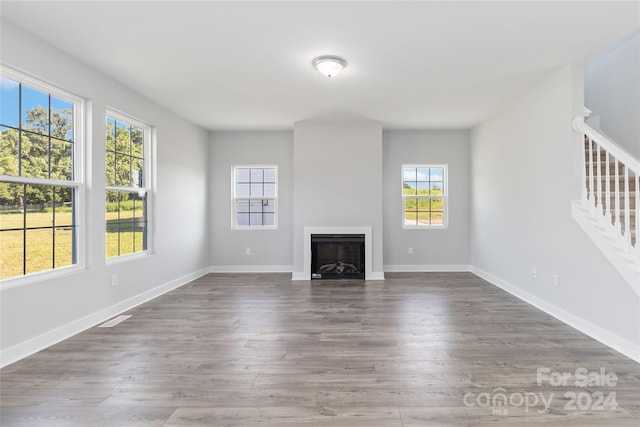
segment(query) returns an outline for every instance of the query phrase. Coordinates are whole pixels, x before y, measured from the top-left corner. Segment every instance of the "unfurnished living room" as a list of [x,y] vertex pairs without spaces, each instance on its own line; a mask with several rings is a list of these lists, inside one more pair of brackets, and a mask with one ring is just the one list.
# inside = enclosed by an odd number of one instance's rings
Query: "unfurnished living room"
[[640,41],[640,1],[23,1],[0,1],[0,426],[363,426],[640,426],[640,419]]

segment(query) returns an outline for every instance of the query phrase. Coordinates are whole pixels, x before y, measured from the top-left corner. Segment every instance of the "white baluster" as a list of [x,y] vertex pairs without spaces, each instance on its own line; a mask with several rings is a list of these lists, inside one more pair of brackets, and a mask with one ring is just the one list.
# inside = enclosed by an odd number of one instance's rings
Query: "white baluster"
[[605,200],[605,219],[608,227],[610,227],[612,223],[611,220],[611,193],[610,189],[611,185],[610,164],[610,158],[608,150],[605,154],[605,181],[606,185],[605,194],[606,199]]
[[582,147],[581,156],[582,160],[582,175],[581,173],[582,181],[582,185],[581,194],[582,200],[586,205],[586,202],[589,198],[588,194],[587,175],[587,169],[589,166],[589,161],[588,159],[589,155],[585,151],[589,145],[589,141],[587,136],[581,133],[583,142]]
[[589,197],[591,208],[595,208],[596,205],[594,188],[595,184],[595,180],[593,172],[593,142],[589,136],[588,141],[589,149],[588,147],[589,161],[588,165],[589,169]]
[[635,246],[638,258],[638,265],[640,265],[640,203],[640,177],[638,172],[636,170],[635,177]]
[[596,141],[597,157],[597,165],[596,169],[597,177],[597,199],[596,206],[599,217],[602,217],[603,213],[602,202],[602,184],[601,161],[601,148]]
[[630,205],[629,207],[630,199],[629,174],[629,169],[625,164],[624,169],[624,179],[625,183],[624,198],[624,223],[625,225],[624,238],[630,248],[631,245],[630,220]]
[[618,159],[615,159],[615,170],[614,189],[615,199],[614,197],[615,209],[615,218],[614,227],[618,236],[622,234],[621,228],[621,224],[620,220],[621,216],[620,211],[620,186],[619,184],[620,180],[619,169],[621,164],[619,163]]

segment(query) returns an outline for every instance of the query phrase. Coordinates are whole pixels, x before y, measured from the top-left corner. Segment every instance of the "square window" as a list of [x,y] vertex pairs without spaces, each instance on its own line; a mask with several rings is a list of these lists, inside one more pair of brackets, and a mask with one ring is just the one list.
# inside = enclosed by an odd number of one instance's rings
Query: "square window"
[[250,186],[250,195],[253,197],[261,197],[265,194],[263,192],[263,188],[264,184],[261,182],[255,183],[253,180]]
[[236,169],[236,182],[239,183],[250,183],[250,169],[238,168],[240,169]]

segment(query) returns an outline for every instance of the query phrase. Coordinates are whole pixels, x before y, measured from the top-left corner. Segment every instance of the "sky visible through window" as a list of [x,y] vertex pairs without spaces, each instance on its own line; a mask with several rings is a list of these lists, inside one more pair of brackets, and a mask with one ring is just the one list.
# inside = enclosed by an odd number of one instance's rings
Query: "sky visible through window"
[[403,170],[404,194],[442,194],[443,186],[443,167],[405,167]]
[[[27,113],[39,107],[48,111],[50,102],[51,111],[58,111],[62,112],[67,111],[71,112],[73,108],[72,103],[51,96],[50,101],[48,94],[29,87],[26,85],[22,85],[22,98],[20,101],[20,94],[19,83],[4,77],[0,77],[0,97],[1,101],[0,116],[0,125],[19,128],[21,119],[22,121],[23,129],[26,125]],[[69,140],[73,140],[72,131],[70,129],[64,139]]]

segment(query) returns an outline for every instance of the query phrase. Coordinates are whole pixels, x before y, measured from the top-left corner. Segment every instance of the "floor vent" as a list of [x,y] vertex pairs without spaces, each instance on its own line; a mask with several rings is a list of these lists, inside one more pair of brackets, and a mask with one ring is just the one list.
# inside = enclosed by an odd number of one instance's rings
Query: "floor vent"
[[110,328],[126,320],[132,316],[130,315],[120,315],[98,326],[98,327],[103,328]]

